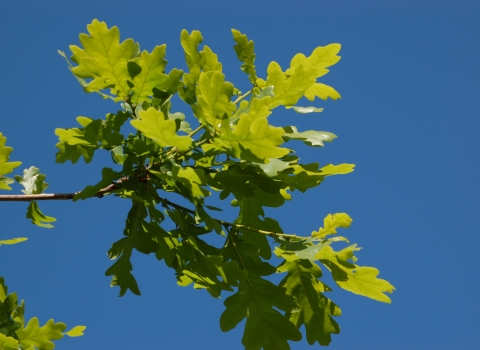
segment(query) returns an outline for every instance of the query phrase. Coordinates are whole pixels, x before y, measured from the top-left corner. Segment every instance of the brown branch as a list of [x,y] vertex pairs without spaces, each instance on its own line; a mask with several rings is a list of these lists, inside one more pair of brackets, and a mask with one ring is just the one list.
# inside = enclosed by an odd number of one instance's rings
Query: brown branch
[[[81,192],[76,193],[56,194],[44,194],[22,195],[0,195],[0,201],[12,201],[25,202],[43,200],[70,200],[74,198],[76,194]],[[226,227],[233,227],[259,233],[273,237],[281,236],[281,237],[297,239],[305,239],[309,237],[298,236],[294,234],[288,234],[257,229],[241,224],[233,223],[218,219],[211,218]],[[118,183],[113,183],[97,192],[94,196],[101,198],[106,194],[118,188],[118,184],[127,178],[121,178]],[[164,198],[160,198],[162,202],[170,206],[195,215],[195,211],[170,201]]]
[[[7,201],[26,202],[44,200],[72,200],[79,192],[74,193],[56,194],[41,194],[19,195],[0,195],[0,201]],[[116,183],[114,183],[98,191],[94,196],[101,198],[106,194],[118,188]]]

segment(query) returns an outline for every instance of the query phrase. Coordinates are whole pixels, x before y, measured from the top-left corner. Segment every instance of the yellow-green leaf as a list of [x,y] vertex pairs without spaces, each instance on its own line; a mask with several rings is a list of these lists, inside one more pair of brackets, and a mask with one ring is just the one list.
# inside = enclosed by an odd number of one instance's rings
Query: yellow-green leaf
[[256,161],[259,160],[263,161],[267,158],[279,158],[289,153],[289,149],[277,147],[283,143],[284,130],[278,127],[274,127],[268,124],[267,115],[268,111],[259,104],[258,108],[253,108],[240,116],[238,124],[234,128],[232,133],[228,120],[222,121],[222,133],[220,137],[232,150],[235,157],[243,159]]
[[210,73],[200,72],[199,81],[197,89],[197,106],[193,106],[196,116],[205,124],[207,123],[218,128],[218,123],[217,119],[222,119],[225,115],[230,116],[236,109],[235,103],[231,102],[231,98],[233,94],[234,86],[230,83],[225,81],[224,74],[218,71],[208,72]]
[[347,174],[351,172],[353,172],[355,166],[356,165],[352,164],[343,163],[338,165],[329,164],[325,166],[320,169],[321,173],[320,174],[324,176],[328,176],[342,174]]
[[180,136],[176,134],[176,122],[173,120],[167,120],[162,112],[151,107],[144,111],[139,111],[139,118],[141,119],[131,121],[132,126],[143,133],[146,136],[150,138],[156,143],[162,147],[167,147],[172,146],[176,147],[181,151],[188,150],[193,140],[188,136]]
[[241,70],[249,75],[249,79],[251,83],[255,85],[257,80],[256,72],[254,62],[256,56],[254,52],[254,43],[251,39],[249,42],[247,36],[235,29],[232,30],[233,37],[237,45],[234,45],[234,49],[237,55],[238,59],[242,62]]
[[353,293],[361,295],[383,302],[390,303],[391,299],[383,293],[392,293],[395,289],[388,281],[377,278],[379,270],[372,267],[365,267],[359,266],[348,261],[349,260],[355,261],[357,260],[353,254],[354,251],[359,250],[356,245],[352,245],[336,253],[330,246],[326,246],[317,253],[315,258],[321,261],[332,273],[332,277],[340,287]]
[[133,84],[131,102],[135,104],[138,104],[144,101],[152,102],[150,96],[153,96],[153,88],[164,83],[168,80],[169,76],[163,73],[167,62],[164,58],[166,51],[166,45],[162,45],[160,46],[156,46],[151,53],[144,51],[141,53],[140,57],[135,58],[128,63],[130,75],[133,79]]
[[7,174],[13,171],[13,169],[21,165],[22,163],[18,161],[12,162],[8,162],[9,158],[9,154],[12,152],[13,148],[5,146],[7,138],[3,136],[0,131],[0,189],[11,190],[11,188],[7,185],[14,181],[1,175]]
[[290,68],[285,74],[290,74],[295,68],[301,65],[309,66],[313,67],[317,69],[317,73],[316,78],[325,75],[329,70],[325,68],[335,64],[339,61],[341,57],[337,55],[341,48],[341,44],[334,43],[323,47],[320,46],[313,50],[312,54],[308,57],[301,53],[294,56],[291,61]]
[[22,237],[20,238],[14,238],[6,240],[0,240],[0,247],[2,244],[9,245],[16,244],[25,241],[29,239],[27,238]]
[[312,236],[316,238],[323,238],[329,235],[337,233],[336,228],[341,227],[345,228],[349,227],[352,221],[351,217],[345,213],[337,213],[335,214],[328,214],[324,219],[324,228],[320,227],[318,231],[312,232]]
[[18,350],[19,348],[19,341],[12,337],[9,337],[1,333],[0,334],[0,349],[5,350]]
[[80,39],[83,49],[72,44],[70,48],[73,53],[72,60],[80,65],[71,70],[75,75],[81,78],[94,78],[85,88],[86,92],[98,91],[111,86],[112,92],[121,99],[129,95],[130,88],[127,82],[129,75],[127,67],[127,63],[134,53],[135,47],[133,39],[128,39],[121,43],[119,29],[115,26],[109,29],[105,22],[100,22],[95,19],[87,27],[90,35],[84,34],[80,34]]
[[34,201],[29,204],[27,211],[26,217],[30,219],[32,223],[40,227],[49,228],[53,228],[54,226],[48,223],[53,222],[57,221],[56,220],[55,218],[44,215],[41,211],[36,201]]
[[300,98],[304,95],[305,91],[316,82],[316,70],[312,67],[306,67],[304,64],[294,68],[288,76],[283,73],[279,64],[273,61],[269,65],[267,69],[268,76],[267,79],[267,86],[274,86],[274,95],[271,106],[272,109],[280,105],[290,106],[296,104]]
[[187,30],[183,29],[181,33],[180,40],[181,38],[181,44],[185,52],[185,56],[188,68],[191,69],[194,65],[203,66],[202,61],[202,56],[198,50],[198,46],[203,40],[203,38],[200,31],[194,30],[189,34]]
[[30,320],[25,328],[19,328],[16,332],[22,348],[26,348],[35,346],[36,348],[44,350],[52,350],[56,347],[51,340],[57,340],[63,337],[62,331],[66,328],[66,324],[59,322],[55,324],[53,319],[49,320],[44,326],[40,327],[39,324],[38,318],[35,317]]
[[218,57],[206,44],[201,54],[204,59],[204,63],[202,68],[204,72],[215,71],[223,72],[222,71],[222,64],[218,61]]
[[311,101],[313,101],[315,97],[315,96],[321,99],[326,100],[330,97],[331,99],[336,100],[340,98],[341,98],[341,96],[333,87],[320,83],[315,83],[305,91],[305,97]]
[[76,337],[81,336],[85,333],[82,332],[86,329],[86,326],[77,326],[66,332],[64,333],[62,333],[71,337]]

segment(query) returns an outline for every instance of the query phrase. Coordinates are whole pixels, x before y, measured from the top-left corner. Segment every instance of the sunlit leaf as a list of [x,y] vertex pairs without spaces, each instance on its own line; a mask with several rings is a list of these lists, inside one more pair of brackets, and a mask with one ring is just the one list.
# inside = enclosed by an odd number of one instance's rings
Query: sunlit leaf
[[181,151],[186,150],[191,146],[192,140],[189,136],[180,136],[176,134],[176,124],[174,120],[166,120],[164,114],[154,108],[151,107],[144,111],[139,112],[139,120],[132,120],[131,123],[135,128],[150,138],[162,147],[167,147],[172,146],[176,147]]
[[168,75],[164,74],[164,70],[167,63],[165,59],[166,45],[162,45],[160,46],[156,46],[151,53],[144,51],[140,54],[140,56],[128,62],[128,67],[130,75],[133,81],[132,94],[130,98],[131,102],[135,104],[138,104],[144,101],[151,102],[151,96],[153,96],[153,89],[159,85],[164,84],[169,79]]
[[62,334],[67,335],[71,337],[76,337],[84,335],[84,333],[83,333],[86,328],[86,326],[75,326],[70,330]]
[[51,350],[55,348],[54,343],[50,340],[57,340],[62,338],[66,325],[61,322],[54,323],[53,319],[49,320],[44,326],[40,327],[38,318],[31,318],[25,328],[18,329],[16,332],[21,346],[25,348],[31,347],[33,346],[39,349]]
[[72,60],[79,65],[71,70],[77,76],[81,78],[94,78],[85,88],[87,92],[103,90],[109,86],[112,90],[114,95],[123,98],[129,95],[130,89],[127,81],[130,77],[127,67],[127,63],[134,53],[135,47],[133,39],[128,39],[120,44],[120,33],[116,26],[108,29],[106,23],[95,19],[87,27],[90,35],[84,34],[80,34],[80,39],[83,49],[72,44],[70,48],[73,53]]
[[242,62],[241,70],[248,74],[250,82],[255,85],[257,79],[255,67],[254,62],[256,56],[254,52],[254,43],[251,39],[249,42],[247,36],[237,30],[233,29],[232,30],[233,37],[237,45],[234,45],[234,49],[237,55],[238,59]]
[[7,185],[13,182],[11,179],[1,176],[9,173],[13,171],[13,169],[21,165],[22,163],[18,161],[12,162],[8,162],[10,153],[12,152],[13,148],[5,146],[7,138],[3,136],[0,131],[0,189],[7,190],[11,190],[11,188]]
[[330,246],[326,246],[316,254],[316,258],[322,262],[332,273],[333,278],[340,287],[353,293],[365,296],[382,302],[391,303],[390,298],[383,293],[392,293],[395,289],[388,281],[377,278],[379,270],[372,267],[359,266],[348,261],[352,259],[353,263],[357,260],[353,253],[355,250],[359,250],[356,245],[352,245],[338,252],[334,251]]
[[334,88],[324,84],[320,83],[315,83],[305,91],[305,97],[311,101],[313,101],[315,97],[315,96],[323,100],[327,100],[329,98],[336,100],[340,98],[341,98],[341,96]]
[[22,238],[14,238],[6,240],[0,240],[0,247],[2,244],[6,245],[10,245],[15,244],[28,240],[28,238],[20,237]]
[[312,236],[316,238],[323,238],[329,235],[337,233],[336,228],[342,227],[345,228],[349,227],[352,221],[351,217],[345,213],[337,213],[335,214],[328,214],[324,219],[324,227],[320,227],[318,231],[312,232]]

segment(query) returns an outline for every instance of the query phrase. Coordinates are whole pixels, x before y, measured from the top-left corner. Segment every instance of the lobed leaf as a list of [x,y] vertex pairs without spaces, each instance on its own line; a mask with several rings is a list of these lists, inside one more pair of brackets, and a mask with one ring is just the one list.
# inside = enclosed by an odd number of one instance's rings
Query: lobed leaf
[[352,221],[351,217],[345,213],[338,213],[334,214],[328,214],[324,219],[324,228],[320,227],[318,231],[312,232],[312,237],[319,238],[324,238],[328,235],[335,234],[337,233],[336,228],[340,227],[347,228],[349,227]]
[[352,245],[338,252],[334,251],[330,246],[326,246],[316,254],[316,258],[322,262],[332,273],[332,276],[338,286],[353,293],[365,296],[375,300],[387,303],[391,303],[390,298],[383,293],[393,293],[394,287],[388,281],[377,278],[379,270],[372,267],[362,267],[349,262],[348,260],[357,261],[353,253],[355,250],[359,250],[356,245]]
[[329,98],[336,100],[340,98],[341,98],[341,96],[333,87],[320,83],[316,83],[311,86],[305,91],[305,96],[308,100],[313,101],[315,97],[317,97],[323,100],[327,100]]
[[36,201],[31,201],[27,209],[27,211],[26,218],[30,219],[32,223],[40,227],[48,228],[52,228],[55,227],[49,223],[54,222],[57,220],[55,218],[48,216],[44,215],[41,211]]
[[166,45],[161,45],[154,48],[151,53],[144,51],[137,57],[128,62],[128,71],[133,84],[130,100],[135,105],[144,102],[142,101],[152,102],[151,98],[154,94],[153,89],[164,84],[169,80],[169,76],[163,73],[167,62],[164,58],[166,51]]
[[9,162],[9,156],[13,149],[13,148],[5,146],[7,138],[3,136],[0,131],[0,190],[12,190],[8,185],[14,181],[12,179],[2,176],[9,173],[13,171],[13,169],[21,165],[22,163],[18,161],[13,162]]
[[133,39],[128,39],[121,43],[119,29],[115,26],[109,29],[105,22],[100,22],[95,19],[87,27],[90,35],[84,34],[80,34],[80,39],[83,49],[72,44],[70,48],[73,54],[72,60],[79,65],[71,69],[72,73],[81,78],[94,78],[84,89],[88,92],[99,91],[109,87],[112,89],[112,93],[119,99],[125,98],[129,95],[130,89],[128,84],[129,74],[127,67],[127,63],[133,55],[135,50],[135,45]]
[[197,90],[197,105],[192,107],[197,118],[204,124],[208,124],[217,128],[220,122],[226,115],[227,119],[235,111],[236,107],[234,103],[230,101],[234,90],[233,84],[225,81],[225,76],[221,72],[216,71],[208,73],[201,72],[199,75],[199,80]]
[[176,134],[176,124],[174,120],[166,120],[164,114],[152,107],[151,107],[144,111],[140,111],[139,116],[140,119],[131,121],[132,126],[141,132],[146,136],[150,138],[156,143],[162,147],[167,147],[171,146],[175,147],[181,151],[184,151],[189,149],[192,143],[192,139],[188,136],[180,136]]
[[40,194],[50,185],[45,182],[46,175],[39,173],[39,168],[32,166],[29,168],[24,170],[23,177],[19,175],[15,175],[15,180],[25,188],[22,192],[27,195],[36,194]]
[[237,293],[227,298],[224,303],[226,309],[221,316],[220,321],[220,328],[225,332],[235,328],[239,322],[246,318],[245,328],[242,343],[246,349],[259,349],[261,348],[273,350],[282,349],[289,349],[288,340],[299,341],[302,337],[295,325],[282,315],[277,309],[289,312],[297,306],[295,300],[292,296],[286,294],[284,288],[277,286],[270,282],[256,275],[249,275],[247,280],[241,281]]
[[299,328],[303,325],[305,326],[307,339],[308,343],[312,345],[316,342],[323,346],[329,345],[331,341],[331,334],[336,334],[340,333],[340,327],[332,316],[339,316],[341,313],[340,308],[330,300],[324,296],[324,292],[331,291],[328,287],[317,279],[322,276],[320,268],[314,262],[307,260],[296,260],[292,262],[285,262],[278,268],[278,272],[287,272],[287,276],[280,282],[280,286],[286,288],[286,293],[296,298],[299,308],[296,312],[287,312],[285,316],[287,318]]
[[254,43],[251,39],[249,42],[247,36],[235,29],[231,29],[236,45],[234,45],[234,49],[237,55],[238,59],[242,62],[241,70],[248,74],[250,82],[254,85],[256,85],[257,78],[254,62],[256,56],[254,52]]
[[222,121],[222,131],[220,138],[224,145],[230,148],[233,155],[238,158],[250,161],[259,162],[265,162],[265,159],[272,158],[281,158],[290,152],[289,149],[277,147],[283,143],[284,129],[269,125],[263,109],[258,110],[250,109],[248,113],[241,114],[238,123],[232,131],[229,123],[225,120]]
[[40,327],[38,318],[35,317],[30,319],[25,328],[21,328],[16,331],[20,345],[24,348],[35,347],[44,350],[51,350],[55,348],[54,343],[50,340],[57,340],[63,338],[63,331],[67,326],[61,322],[54,323],[53,319],[49,320],[44,326]]

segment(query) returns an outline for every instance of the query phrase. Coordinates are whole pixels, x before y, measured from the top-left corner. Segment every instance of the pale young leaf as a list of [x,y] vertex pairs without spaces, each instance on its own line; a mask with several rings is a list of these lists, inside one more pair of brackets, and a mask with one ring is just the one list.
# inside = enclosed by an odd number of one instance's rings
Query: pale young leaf
[[144,111],[139,111],[139,119],[130,121],[132,125],[146,136],[150,138],[156,143],[162,147],[167,147],[172,146],[176,147],[181,151],[188,150],[192,143],[192,139],[188,136],[180,136],[176,134],[176,122],[173,120],[167,120],[162,112],[151,107]]
[[346,228],[349,227],[352,221],[351,217],[345,213],[338,213],[334,214],[328,214],[324,219],[324,228],[320,227],[318,231],[312,232],[312,236],[316,238],[324,238],[328,235],[335,234],[337,233],[336,229],[340,227]]

